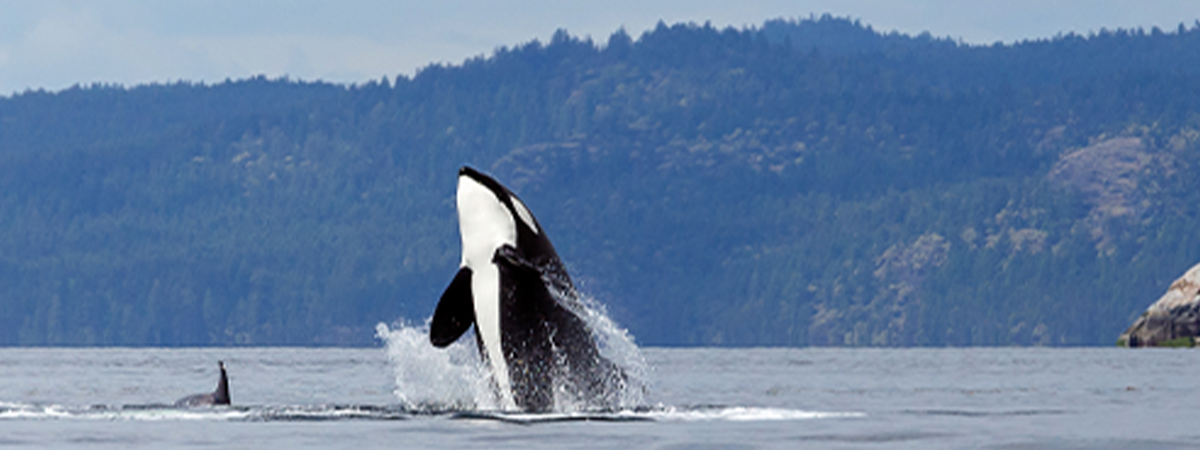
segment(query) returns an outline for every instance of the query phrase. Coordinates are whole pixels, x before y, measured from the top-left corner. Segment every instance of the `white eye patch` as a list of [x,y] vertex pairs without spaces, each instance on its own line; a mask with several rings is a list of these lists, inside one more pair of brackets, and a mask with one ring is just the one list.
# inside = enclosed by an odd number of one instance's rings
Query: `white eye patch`
[[517,214],[524,223],[536,234],[540,233],[531,213],[521,201],[515,197],[511,197],[512,204]]

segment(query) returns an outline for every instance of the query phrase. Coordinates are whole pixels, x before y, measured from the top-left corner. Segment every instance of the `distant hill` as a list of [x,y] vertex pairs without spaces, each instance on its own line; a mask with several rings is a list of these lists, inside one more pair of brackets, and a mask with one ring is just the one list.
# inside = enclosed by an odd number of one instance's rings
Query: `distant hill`
[[0,345],[372,345],[375,322],[425,321],[459,262],[454,201],[456,169],[465,163],[491,173],[514,189],[536,213],[579,283],[644,345],[766,345],[937,346],[950,345],[1108,345],[1175,277],[1200,259],[1200,105],[1200,25],[1169,30],[1119,30],[1003,45],[973,46],[925,35],[881,34],[857,22],[828,17],[771,21],[751,30],[665,23],[635,39],[619,30],[603,44],[557,32],[548,43],[532,42],[452,65],[430,65],[414,75],[351,86],[258,77],[215,84],[76,87],[58,92],[29,91],[0,101]]

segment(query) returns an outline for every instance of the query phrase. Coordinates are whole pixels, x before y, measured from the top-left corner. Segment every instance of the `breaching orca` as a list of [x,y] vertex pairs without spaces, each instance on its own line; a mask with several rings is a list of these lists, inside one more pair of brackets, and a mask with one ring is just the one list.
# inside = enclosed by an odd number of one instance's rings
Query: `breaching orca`
[[223,361],[218,361],[220,371],[220,375],[217,387],[215,391],[211,393],[191,395],[180,399],[175,403],[175,406],[182,407],[187,407],[211,405],[230,405],[230,399],[227,376]]
[[625,374],[619,367],[601,355],[591,329],[581,317],[587,311],[545,232],[529,210],[513,193],[493,179],[469,167],[463,167],[459,173],[456,199],[462,244],[462,258],[459,271],[441,297],[432,318],[430,340],[435,347],[444,347],[455,341],[474,323],[478,349],[490,374],[501,408],[517,408],[527,411],[546,411],[554,409],[556,398],[568,398],[577,405],[591,408],[614,406],[615,391],[625,383]]

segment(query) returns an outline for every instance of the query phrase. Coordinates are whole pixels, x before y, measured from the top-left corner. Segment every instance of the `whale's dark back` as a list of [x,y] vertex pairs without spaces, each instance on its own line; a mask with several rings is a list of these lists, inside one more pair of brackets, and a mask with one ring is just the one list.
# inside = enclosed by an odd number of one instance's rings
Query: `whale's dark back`
[[500,262],[501,278],[501,324],[503,353],[507,355],[514,402],[526,411],[545,411],[553,409],[555,386],[559,387],[587,406],[610,407],[607,397],[623,383],[625,376],[620,368],[601,355],[590,327],[578,314],[585,309],[565,272],[556,259],[544,262],[555,267],[514,264],[510,261]]
[[191,395],[180,399],[174,405],[185,407],[211,405],[230,405],[230,399],[227,376],[223,361],[218,361],[220,372],[217,388],[211,393]]

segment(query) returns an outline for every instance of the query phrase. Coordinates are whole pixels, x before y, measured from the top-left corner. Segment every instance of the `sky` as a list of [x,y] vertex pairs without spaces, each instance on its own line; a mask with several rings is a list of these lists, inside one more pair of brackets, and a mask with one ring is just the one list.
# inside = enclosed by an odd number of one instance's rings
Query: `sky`
[[520,45],[536,39],[546,43],[558,28],[602,43],[620,27],[636,38],[662,21],[668,24],[689,22],[745,28],[776,18],[805,18],[826,13],[859,20],[877,30],[917,34],[925,32],[978,45],[1044,38],[1067,32],[1085,34],[1103,29],[1157,27],[1173,31],[1181,22],[1191,27],[1200,17],[1200,0],[735,0],[612,0],[602,1],[546,0],[166,0],[0,0],[0,97],[32,89],[61,90],[76,84],[102,83],[128,85],[182,81],[213,83],[256,76],[353,83],[411,74],[433,63],[457,64],[471,57],[487,55],[499,47]]

